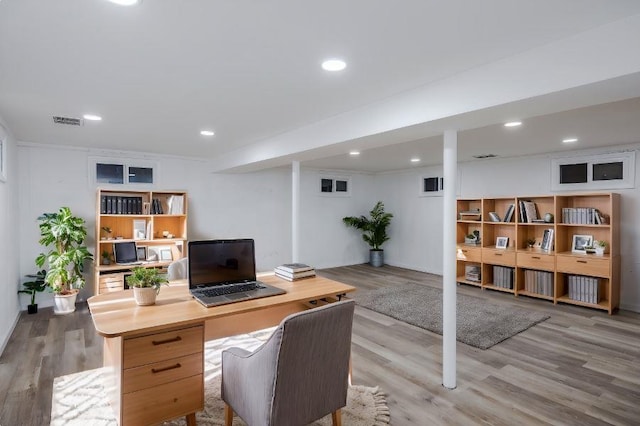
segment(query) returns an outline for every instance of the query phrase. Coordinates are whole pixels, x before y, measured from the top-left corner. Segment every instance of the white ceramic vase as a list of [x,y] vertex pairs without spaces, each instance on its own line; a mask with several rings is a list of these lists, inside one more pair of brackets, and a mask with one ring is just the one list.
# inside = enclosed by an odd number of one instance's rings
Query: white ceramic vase
[[156,301],[157,291],[154,287],[134,287],[133,289],[135,301],[140,306],[146,306],[155,304]]
[[78,293],[79,292],[75,291],[73,293],[65,295],[57,294],[54,295],[54,314],[59,315],[69,314],[75,312],[75,304]]

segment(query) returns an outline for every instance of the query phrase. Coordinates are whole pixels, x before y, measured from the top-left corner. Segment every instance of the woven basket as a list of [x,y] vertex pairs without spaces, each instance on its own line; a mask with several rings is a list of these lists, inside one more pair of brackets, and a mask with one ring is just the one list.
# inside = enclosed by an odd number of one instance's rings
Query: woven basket
[[142,288],[138,287],[134,287],[133,290],[136,303],[141,306],[146,306],[155,304],[157,294],[157,290],[152,287],[146,287]]

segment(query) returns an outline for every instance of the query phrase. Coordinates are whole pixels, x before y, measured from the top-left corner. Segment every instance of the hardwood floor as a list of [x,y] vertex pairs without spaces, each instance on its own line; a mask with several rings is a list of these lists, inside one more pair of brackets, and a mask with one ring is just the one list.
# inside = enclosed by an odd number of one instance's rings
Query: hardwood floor
[[[481,424],[504,425],[640,425],[640,314],[622,311],[612,316],[599,311],[522,297],[461,285],[457,291],[496,303],[546,312],[551,318],[487,350],[482,350],[458,343],[457,388],[450,391],[441,386],[441,336],[359,307],[356,308],[353,338],[354,383],[380,387],[386,394],[392,417],[391,425],[470,425]],[[77,313],[65,316],[53,316],[50,309],[44,309],[36,315],[23,314],[0,361],[0,426],[49,424],[53,377],[102,366],[102,338],[96,334],[87,309],[79,306]],[[432,286],[442,286],[439,276],[387,266],[380,268],[358,265],[318,271],[322,275],[354,285],[361,291],[400,284],[410,281]]]

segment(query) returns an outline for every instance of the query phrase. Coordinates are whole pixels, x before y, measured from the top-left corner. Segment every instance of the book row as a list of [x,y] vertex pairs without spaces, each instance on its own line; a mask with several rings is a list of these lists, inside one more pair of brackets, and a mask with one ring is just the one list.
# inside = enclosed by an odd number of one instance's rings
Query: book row
[[553,295],[553,273],[544,271],[532,270],[525,270],[524,276],[525,282],[525,291],[552,297]]
[[568,224],[598,224],[598,225],[606,223],[605,219],[599,211],[595,208],[562,208],[562,222]]
[[513,289],[514,275],[514,268],[509,267],[497,266],[493,266],[493,284],[497,287],[509,289]]
[[576,275],[567,275],[568,295],[570,299],[583,302],[596,304],[600,302],[601,296],[599,289],[600,287],[600,279],[595,277]]
[[129,197],[117,196],[101,195],[100,214],[143,214],[143,206],[142,197]]

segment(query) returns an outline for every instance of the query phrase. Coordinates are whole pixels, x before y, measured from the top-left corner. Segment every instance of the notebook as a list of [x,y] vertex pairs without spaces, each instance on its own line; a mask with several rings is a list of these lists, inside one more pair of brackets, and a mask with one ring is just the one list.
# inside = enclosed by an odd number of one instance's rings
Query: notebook
[[234,239],[232,240],[216,240],[194,241],[189,242],[188,249],[189,290],[193,297],[204,306],[209,307],[277,295],[286,293],[286,291],[263,283],[256,280],[254,239]]

